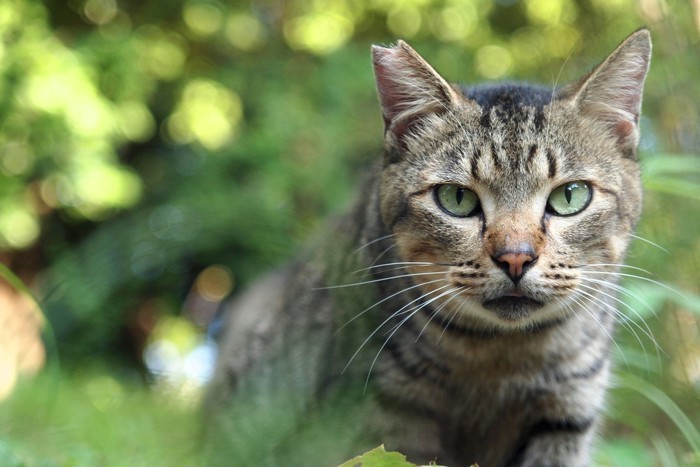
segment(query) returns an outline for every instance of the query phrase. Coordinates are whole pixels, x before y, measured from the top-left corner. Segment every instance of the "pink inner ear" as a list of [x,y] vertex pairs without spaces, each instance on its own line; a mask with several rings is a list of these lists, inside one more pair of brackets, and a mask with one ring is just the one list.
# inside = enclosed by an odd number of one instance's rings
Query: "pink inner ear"
[[644,70],[641,70],[637,73],[631,74],[626,77],[627,83],[621,85],[619,91],[619,96],[616,103],[623,110],[633,115],[635,120],[631,122],[636,124],[639,118],[642,94],[642,85],[646,74]]
[[391,132],[397,140],[401,140],[410,127],[425,115],[443,110],[452,104],[452,92],[447,83],[409,46],[400,40],[396,47],[388,48],[374,46],[372,50],[376,82],[385,122],[385,130]]
[[634,130],[634,124],[627,120],[621,120],[615,124],[614,131],[620,140],[625,140],[633,134]]
[[385,127],[385,132],[391,131],[397,140],[401,140],[410,124],[410,119],[404,119],[396,122],[397,117],[410,106],[412,97],[405,89],[405,85],[402,85],[397,74],[399,70],[395,69],[406,59],[400,50],[374,47],[373,52],[373,58],[376,83],[380,100]]
[[401,94],[397,89],[397,83],[389,77],[387,68],[383,65],[375,62],[376,81],[383,113],[386,125],[390,125],[396,115],[402,110],[401,101]]

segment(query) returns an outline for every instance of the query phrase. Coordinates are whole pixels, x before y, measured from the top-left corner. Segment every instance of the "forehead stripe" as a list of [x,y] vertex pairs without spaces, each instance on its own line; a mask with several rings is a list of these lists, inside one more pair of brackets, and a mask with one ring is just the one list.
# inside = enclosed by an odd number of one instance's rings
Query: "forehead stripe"
[[551,148],[549,148],[546,152],[547,159],[549,167],[549,171],[548,174],[549,178],[553,178],[556,176],[557,172],[557,162],[556,157],[555,157]]

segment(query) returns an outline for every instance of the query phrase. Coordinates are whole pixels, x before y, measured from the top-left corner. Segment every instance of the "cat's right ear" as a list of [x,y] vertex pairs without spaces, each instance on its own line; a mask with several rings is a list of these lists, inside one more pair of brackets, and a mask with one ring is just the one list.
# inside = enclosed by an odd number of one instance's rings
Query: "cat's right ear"
[[372,55],[377,87],[381,104],[387,141],[391,144],[400,144],[411,125],[425,115],[444,112],[454,106],[459,99],[456,92],[416,51],[403,41],[398,41],[397,45],[389,48],[372,45]]
[[565,91],[571,93],[571,98],[583,113],[598,120],[606,125],[609,132],[617,138],[620,149],[626,154],[634,155],[639,138],[639,121],[641,110],[643,85],[649,68],[651,53],[651,38],[648,29],[640,29],[627,38],[611,55],[588,75]]

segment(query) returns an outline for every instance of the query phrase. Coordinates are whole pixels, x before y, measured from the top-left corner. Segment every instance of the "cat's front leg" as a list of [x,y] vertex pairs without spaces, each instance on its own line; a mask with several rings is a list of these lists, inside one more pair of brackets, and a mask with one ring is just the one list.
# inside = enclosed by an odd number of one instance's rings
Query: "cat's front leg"
[[590,465],[590,455],[592,441],[597,423],[596,418],[557,419],[543,418],[528,430],[524,435],[514,457],[506,464],[510,466],[535,467],[582,467]]
[[528,467],[581,467],[590,465],[593,440],[599,424],[600,413],[604,405],[605,391],[609,377],[609,368],[606,358],[603,364],[594,366],[596,371],[558,371],[557,382],[550,380],[548,389],[536,391],[529,404],[530,411],[529,422],[524,425],[513,454],[504,465]]

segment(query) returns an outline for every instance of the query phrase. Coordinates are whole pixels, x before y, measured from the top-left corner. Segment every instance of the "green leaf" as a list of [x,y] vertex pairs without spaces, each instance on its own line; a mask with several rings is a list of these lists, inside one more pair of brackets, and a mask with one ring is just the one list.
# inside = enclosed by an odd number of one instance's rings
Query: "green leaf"
[[632,390],[638,392],[652,402],[668,416],[683,435],[685,439],[696,454],[700,452],[700,432],[698,428],[672,399],[660,389],[646,381],[629,373],[620,375],[617,381],[620,387]]
[[412,464],[407,461],[405,456],[396,452],[387,452],[383,445],[382,445],[360,456],[354,458],[342,464],[340,467],[415,467],[415,464]]
[[[380,446],[360,456],[358,456],[342,464],[338,467],[419,467],[407,461],[405,456],[397,452],[387,452],[382,444]],[[435,467],[441,467],[433,462],[432,462],[428,465]],[[478,467],[476,463],[470,467]]]

